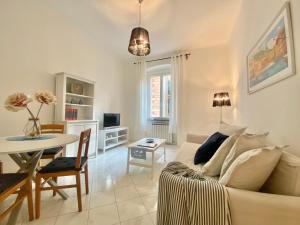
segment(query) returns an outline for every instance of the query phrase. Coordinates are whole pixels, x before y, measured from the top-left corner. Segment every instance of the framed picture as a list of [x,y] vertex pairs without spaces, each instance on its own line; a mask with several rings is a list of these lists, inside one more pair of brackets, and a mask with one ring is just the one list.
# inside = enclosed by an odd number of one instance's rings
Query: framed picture
[[83,95],[83,85],[78,83],[71,83],[71,93],[81,95]]
[[292,27],[289,2],[286,2],[276,17],[263,35],[249,53],[247,58],[248,72],[248,90],[249,94],[271,85],[295,74],[295,64],[293,40]]

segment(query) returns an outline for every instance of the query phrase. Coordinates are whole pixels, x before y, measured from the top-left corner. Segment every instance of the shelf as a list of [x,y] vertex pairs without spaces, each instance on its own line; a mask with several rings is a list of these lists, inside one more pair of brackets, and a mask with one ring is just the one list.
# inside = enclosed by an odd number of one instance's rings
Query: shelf
[[70,106],[83,107],[93,107],[93,105],[80,104],[66,103],[65,104],[65,105]]
[[119,135],[118,138],[121,138],[127,136],[127,134],[121,134],[123,135]]
[[114,140],[112,139],[117,139],[119,137],[109,137],[111,138],[106,138],[105,141]]
[[116,143],[106,145],[105,148],[106,149],[108,149],[119,145],[129,142],[126,140],[122,141],[120,141]]
[[71,93],[67,92],[66,95],[71,96],[85,98],[95,99],[93,98],[95,97],[83,95]]

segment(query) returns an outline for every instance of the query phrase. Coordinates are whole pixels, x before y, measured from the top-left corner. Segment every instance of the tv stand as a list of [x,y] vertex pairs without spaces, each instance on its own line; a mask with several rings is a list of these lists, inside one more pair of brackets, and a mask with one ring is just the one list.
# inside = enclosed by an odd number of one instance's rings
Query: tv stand
[[98,137],[99,143],[99,149],[102,149],[104,153],[107,149],[110,149],[128,142],[129,134],[129,129],[126,127],[114,127],[112,128],[106,128],[99,131],[99,139]]

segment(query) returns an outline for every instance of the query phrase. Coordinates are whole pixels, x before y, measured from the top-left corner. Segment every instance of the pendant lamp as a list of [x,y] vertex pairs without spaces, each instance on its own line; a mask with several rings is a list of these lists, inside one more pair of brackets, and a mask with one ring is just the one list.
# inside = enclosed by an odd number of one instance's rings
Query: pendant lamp
[[145,28],[141,27],[141,5],[143,1],[144,0],[138,0],[139,4],[139,26],[134,28],[131,33],[130,41],[129,42],[128,51],[132,54],[138,56],[145,56],[149,54],[150,54],[151,49],[150,48],[150,43],[149,34],[147,30]]

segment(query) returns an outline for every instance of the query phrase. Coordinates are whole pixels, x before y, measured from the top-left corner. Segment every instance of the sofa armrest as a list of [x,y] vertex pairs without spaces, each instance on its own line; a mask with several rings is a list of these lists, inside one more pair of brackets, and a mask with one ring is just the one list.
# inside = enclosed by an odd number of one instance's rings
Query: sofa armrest
[[199,144],[201,144],[210,136],[206,135],[201,135],[191,134],[187,134],[187,142]]
[[253,224],[262,225],[295,225],[299,224],[300,218],[300,197],[289,196],[272,194],[257,192],[248,191],[231,188],[226,188],[229,196],[230,204],[230,208],[232,221],[232,225],[255,225]]

